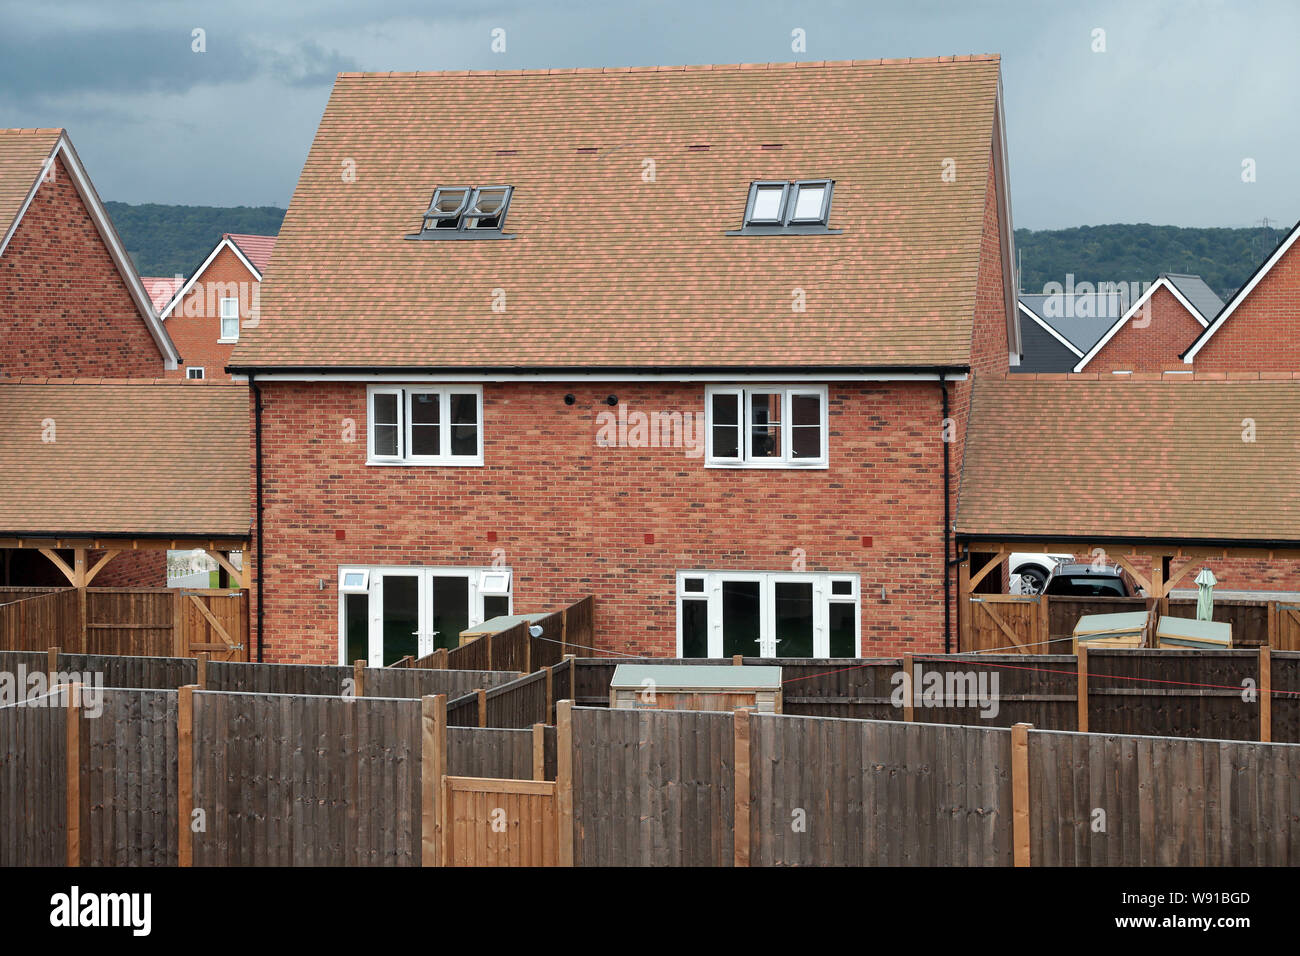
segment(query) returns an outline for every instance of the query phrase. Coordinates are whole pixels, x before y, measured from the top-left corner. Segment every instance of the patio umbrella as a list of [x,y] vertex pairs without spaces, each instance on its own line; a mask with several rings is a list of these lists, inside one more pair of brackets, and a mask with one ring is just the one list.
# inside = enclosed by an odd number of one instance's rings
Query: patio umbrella
[[1197,620],[1206,621],[1211,621],[1213,613],[1213,589],[1218,580],[1210,569],[1204,567],[1198,574],[1195,580],[1199,592],[1198,596],[1196,616]]

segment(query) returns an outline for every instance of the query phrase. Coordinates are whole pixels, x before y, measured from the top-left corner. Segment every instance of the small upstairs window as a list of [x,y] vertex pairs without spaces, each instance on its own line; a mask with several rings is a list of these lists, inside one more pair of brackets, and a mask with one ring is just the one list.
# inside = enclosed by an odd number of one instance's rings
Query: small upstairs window
[[830,180],[803,180],[799,181],[756,181],[751,183],[742,228],[727,235],[796,234],[834,234],[840,231],[829,229],[829,218],[834,183]]
[[437,187],[423,218],[422,231],[406,238],[419,239],[514,238],[503,233],[502,229],[513,190],[511,185],[481,187],[457,186]]
[[238,340],[239,328],[238,298],[230,297],[222,297],[219,304],[220,312],[220,341],[225,342],[233,342]]

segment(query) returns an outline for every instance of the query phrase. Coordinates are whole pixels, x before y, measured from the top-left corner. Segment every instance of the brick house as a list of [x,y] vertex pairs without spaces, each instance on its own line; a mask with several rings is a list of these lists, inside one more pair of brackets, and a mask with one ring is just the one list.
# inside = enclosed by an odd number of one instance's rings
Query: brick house
[[1076,363],[1072,372],[1108,372],[1117,373],[1186,371],[1181,355],[1223,308],[1223,302],[1198,275],[1162,274]]
[[7,377],[36,376],[155,377],[178,366],[179,355],[162,324],[66,132],[60,129],[0,130],[0,302],[5,314],[5,334],[0,340],[0,375]]
[[228,370],[252,383],[253,493],[261,545],[257,558],[259,650],[266,661],[381,662],[454,644],[461,629],[496,614],[546,609],[589,592],[598,598],[597,646],[621,654],[715,656],[737,653],[827,657],[942,650],[953,627],[948,543],[973,379],[1003,375],[1020,350],[999,59],[971,58],[666,68],[340,75],[297,186],[262,293],[262,320],[240,337]]
[[190,379],[229,378],[225,370],[242,328],[257,320],[260,306],[260,283],[275,244],[275,236],[224,234],[216,246],[190,278],[181,284],[159,311],[168,331],[185,356],[184,365],[170,373],[168,377],[182,377]]
[[1300,222],[1291,231],[1182,354],[1183,362],[1199,371],[1229,372],[1247,370],[1287,372],[1300,369],[1300,252],[1294,248],[1300,233]]
[[[0,383],[26,379],[154,379],[179,366],[180,355],[154,310],[149,291],[143,286],[100,199],[65,130],[60,129],[0,130],[0,302],[4,315],[4,333],[0,338]],[[0,548],[0,579],[8,584],[63,585],[63,575],[37,551]],[[164,551],[122,555],[98,580],[103,584],[163,586],[166,582]],[[66,476],[46,475],[46,480],[57,486]],[[3,421],[5,429],[25,427],[21,422]],[[27,434],[39,435],[39,418]]]

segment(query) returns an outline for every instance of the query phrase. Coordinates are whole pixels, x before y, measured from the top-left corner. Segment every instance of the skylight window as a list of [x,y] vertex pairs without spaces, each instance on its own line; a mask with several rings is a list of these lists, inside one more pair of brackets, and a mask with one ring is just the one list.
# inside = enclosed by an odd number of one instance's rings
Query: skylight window
[[514,238],[501,232],[514,187],[507,185],[482,187],[460,186],[443,186],[436,189],[423,219],[421,232],[405,237],[411,239],[448,238]]
[[832,180],[805,180],[801,181],[756,181],[751,184],[742,229],[732,235],[819,233],[831,232],[828,227],[833,185]]

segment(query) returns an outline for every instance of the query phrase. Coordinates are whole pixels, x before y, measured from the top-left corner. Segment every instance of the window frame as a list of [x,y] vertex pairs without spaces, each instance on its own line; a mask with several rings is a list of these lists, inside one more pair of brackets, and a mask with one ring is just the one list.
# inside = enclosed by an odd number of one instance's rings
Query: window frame
[[[786,217],[785,213],[790,194],[791,183],[787,181],[752,181],[750,188],[743,223],[745,227],[780,227],[786,225]],[[753,215],[759,191],[774,187],[781,187],[781,196],[778,204],[777,217],[773,219],[755,219]]]
[[[472,233],[502,231],[513,193],[513,185],[502,185],[475,187],[472,192],[469,202],[461,216],[459,229]],[[473,213],[477,207],[482,192],[498,191],[503,189],[505,193],[499,214],[492,217],[474,216]],[[471,219],[480,219],[482,218],[494,218],[498,219],[497,225],[488,227],[476,226],[470,226],[466,223]]]
[[[186,366],[186,380],[206,380],[205,366]],[[198,375],[190,374],[197,371]]]
[[[834,182],[829,179],[798,180],[791,184],[791,188],[787,201],[787,209],[784,224],[788,226],[827,226],[829,218]],[[804,187],[825,187],[819,214],[816,218],[796,219],[795,214],[799,195]]]
[[[219,343],[234,343],[238,341],[240,321],[239,310],[239,299],[235,297],[221,297],[219,301]],[[234,321],[234,332],[233,336],[226,334],[225,324],[228,319]],[[235,313],[231,316],[227,316],[225,311],[227,303],[233,303]]]
[[[366,444],[367,464],[381,466],[431,466],[478,467],[484,464],[485,427],[483,388],[478,384],[430,385],[384,385],[368,385],[366,403]],[[415,393],[439,395],[439,453],[435,455],[411,455],[411,399]],[[475,399],[477,448],[473,455],[456,455],[451,453],[451,395],[473,395]],[[398,419],[397,455],[379,455],[375,449],[374,397],[383,393],[397,396]]]
[[[440,186],[435,188],[428,207],[421,220],[421,232],[435,232],[439,227],[429,225],[429,220],[442,221],[456,220],[456,230],[446,229],[447,232],[458,231],[461,227],[461,221],[474,195],[474,187],[468,186]],[[464,194],[461,202],[455,211],[450,213],[435,212],[435,207],[441,194],[445,192],[449,193],[459,191]]]
[[[759,657],[773,657],[775,648],[776,610],[776,583],[811,583],[813,591],[813,658],[785,658],[790,660],[829,659],[831,604],[851,604],[854,609],[854,659],[862,656],[861,576],[855,572],[819,572],[708,570],[677,570],[675,580],[676,638],[676,656],[683,656],[683,601],[705,601],[707,605],[706,623],[708,659],[722,659],[723,653],[722,586],[724,582],[759,582]],[[832,581],[852,581],[851,595],[832,595]],[[704,578],[704,592],[686,590],[685,581],[696,578]]]
[[[829,387],[825,385],[787,384],[766,385],[712,385],[706,387],[705,402],[705,466],[710,468],[829,469]],[[781,393],[781,457],[754,458],[752,454],[753,425],[751,395]],[[793,398],[798,395],[816,396],[819,400],[820,416],[820,455],[816,458],[793,458],[792,433],[792,418]],[[740,429],[739,457],[720,457],[714,451],[714,397],[720,395],[740,395]]]
[[[835,181],[829,177],[797,180],[757,180],[751,181],[740,229],[725,232],[730,236],[840,235],[844,230],[830,228],[829,221]],[[822,185],[825,189],[818,218],[795,219],[794,214],[799,193],[803,188]],[[782,186],[779,216],[775,219],[754,220],[753,215],[759,189]]]

